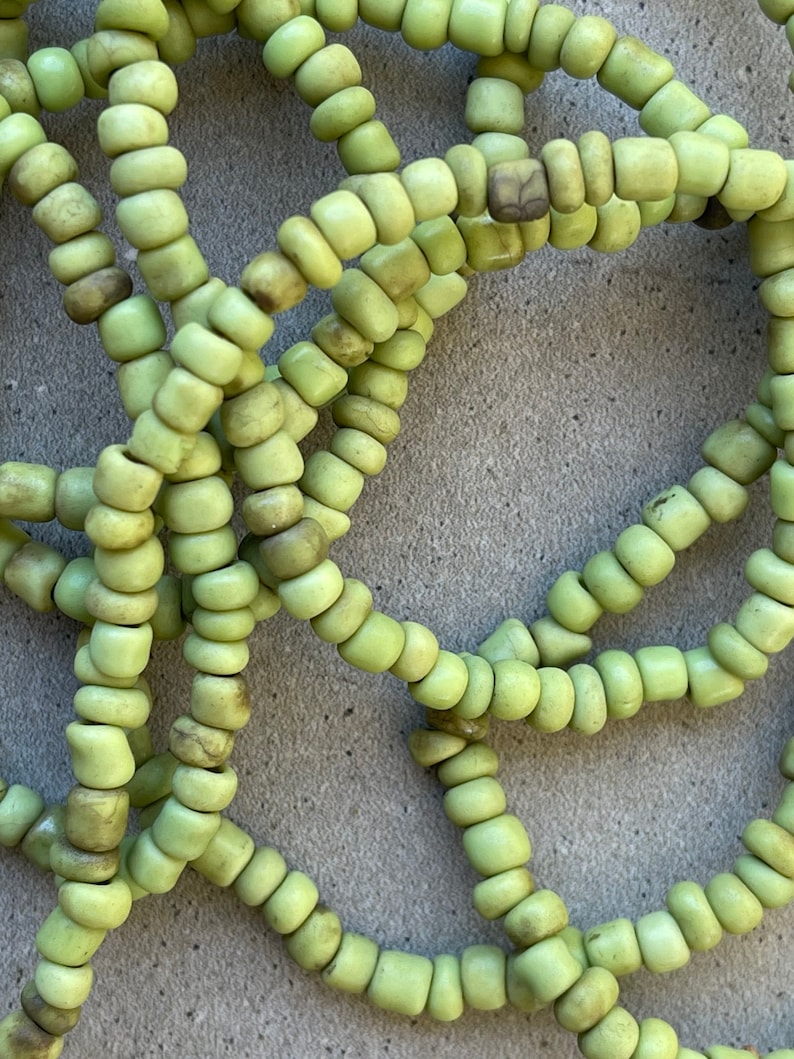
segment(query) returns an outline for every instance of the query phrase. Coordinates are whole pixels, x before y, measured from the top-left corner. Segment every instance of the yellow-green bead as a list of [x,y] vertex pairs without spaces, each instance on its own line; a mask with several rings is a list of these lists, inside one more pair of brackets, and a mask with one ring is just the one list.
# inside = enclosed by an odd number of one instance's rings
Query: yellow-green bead
[[301,926],[285,940],[285,949],[292,959],[303,969],[318,972],[323,970],[333,959],[341,941],[342,933],[341,923],[336,913],[326,906],[318,905]]
[[749,852],[754,854],[776,871],[788,878],[794,878],[794,837],[785,829],[771,820],[755,819],[746,826],[742,834],[742,841]]
[[430,708],[443,710],[450,709],[458,703],[465,692],[468,681],[468,670],[462,658],[454,653],[442,650],[428,674],[419,681],[409,684],[409,690],[414,700]]
[[507,619],[499,625],[495,631],[478,647],[477,654],[492,664],[502,659],[518,659],[534,666],[539,665],[540,657],[535,644],[529,631],[519,619]]
[[505,916],[504,927],[507,935],[517,948],[527,948],[546,938],[556,935],[568,925],[568,914],[566,906],[560,897],[551,890],[539,890],[528,896],[513,907]]
[[66,737],[70,752],[72,769],[79,784],[96,789],[109,789],[124,786],[135,772],[135,764],[128,746],[123,730],[113,725],[88,724],[81,722],[73,722],[66,727]]
[[337,146],[340,160],[349,174],[370,174],[391,172],[398,168],[401,159],[399,150],[385,125],[377,120],[371,120],[362,123],[338,139]]
[[129,796],[124,788],[96,789],[77,785],[70,790],[67,797],[64,833],[69,842],[81,849],[93,852],[109,852],[116,848],[123,838],[126,831],[129,811]]
[[727,144],[715,136],[703,135],[702,131],[694,131],[681,130],[671,135],[669,142],[675,153],[678,164],[678,181],[676,189],[680,193],[704,196],[715,196],[721,191],[727,177],[730,165],[730,150]]
[[362,626],[365,620],[372,610],[372,594],[366,585],[354,579],[346,579],[342,592],[337,600],[322,613],[311,619],[312,628],[319,638],[329,643],[341,643],[350,639]]
[[428,158],[408,164],[401,173],[401,181],[411,201],[417,222],[435,218],[452,212],[457,206],[458,195],[456,182],[452,170],[441,158]]
[[151,704],[144,691],[138,688],[106,688],[95,685],[84,685],[74,694],[74,710],[83,720],[129,728],[136,728],[147,722],[150,711]]
[[632,1015],[620,1006],[615,1005],[594,1027],[578,1036],[578,1047],[586,1059],[630,1059],[635,1053],[640,1034],[639,1025]]
[[416,50],[427,51],[442,47],[447,42],[449,19],[453,0],[434,0],[429,5],[421,0],[406,0],[400,27],[400,31],[406,43]]
[[739,633],[758,650],[768,654],[776,653],[784,649],[794,636],[794,609],[776,601],[763,593],[755,592],[743,603],[738,612],[734,624]]
[[682,550],[691,544],[708,529],[711,520],[703,507],[684,487],[676,485],[657,496],[643,507],[642,515],[643,523],[659,535],[674,552]]
[[398,659],[390,668],[390,672],[399,679],[408,682],[416,682],[424,678],[434,666],[439,656],[439,644],[435,635],[419,622],[400,622],[405,634],[405,644]]
[[154,841],[151,830],[147,828],[136,836],[128,855],[127,864],[131,878],[138,886],[150,893],[166,893],[173,889],[186,865],[185,860],[172,857],[165,853]]
[[55,470],[45,465],[16,462],[7,462],[0,465],[0,515],[25,521],[44,522],[52,520],[55,516],[55,499],[58,474]]
[[611,1010],[617,1001],[619,994],[619,985],[614,975],[604,968],[596,966],[586,968],[580,978],[561,996],[554,1002],[554,1011],[555,1017],[561,1026],[570,1032],[581,1033],[591,1028]]
[[457,225],[467,248],[467,265],[476,272],[492,271],[514,267],[522,261],[526,252],[518,224],[507,224],[494,221],[487,213],[480,216],[472,218],[462,216],[458,218]]
[[595,234],[598,221],[598,215],[596,209],[585,202],[579,209],[571,213],[561,213],[552,207],[550,213],[551,224],[549,236],[549,244],[560,250],[570,250],[577,249],[589,243]]
[[163,4],[158,0],[101,0],[95,14],[94,26],[96,31],[112,29],[127,30],[145,34],[156,40],[161,39],[168,31],[168,14]]
[[183,654],[186,662],[203,672],[219,675],[233,675],[242,671],[248,664],[250,654],[246,639],[231,640],[223,642],[207,639],[196,632],[188,635],[183,645]]
[[377,238],[375,223],[370,213],[360,198],[349,190],[340,190],[331,193],[317,200],[312,206],[310,212],[311,220],[317,227],[335,255],[342,260],[353,258],[372,247]]
[[399,433],[401,424],[399,415],[393,410],[375,400],[357,395],[346,395],[334,402],[332,413],[336,426],[360,429],[385,445],[391,444]]
[[675,700],[686,694],[688,683],[688,676],[685,656],[680,650],[672,646],[662,646],[641,647],[633,654],[641,676],[643,688],[643,696],[646,701],[660,701]]
[[313,221],[301,216],[297,215],[284,220],[277,233],[278,245],[283,254],[297,267],[308,283],[321,289],[332,289],[342,276],[341,261],[324,235]]
[[0,804],[0,845],[11,847],[18,845],[43,812],[45,805],[39,794],[26,786],[13,783],[5,792]]
[[741,934],[749,932],[759,924],[763,915],[763,907],[759,901],[740,879],[731,873],[722,873],[713,877],[704,888],[705,895],[714,913],[725,931],[731,934]]
[[93,969],[90,962],[80,967],[66,967],[62,965],[42,958],[37,965],[34,979],[38,993],[46,1003],[55,1007],[68,1009],[81,1007],[89,995],[93,982]]
[[578,79],[586,79],[596,75],[609,55],[617,37],[616,30],[605,18],[593,15],[586,15],[576,19],[566,34],[560,52],[560,65],[568,75]]
[[106,504],[96,503],[87,514],[85,522],[85,531],[95,547],[111,550],[124,550],[138,547],[145,544],[152,536],[155,524],[154,516],[151,509],[137,512],[121,511]]
[[263,62],[272,75],[279,78],[289,77],[312,55],[324,47],[326,42],[325,33],[319,22],[312,18],[304,15],[299,15],[274,31],[265,44],[262,55]]
[[357,994],[365,992],[373,977],[378,959],[379,953],[377,944],[367,937],[349,932],[344,932],[338,949],[333,959],[322,972],[323,981],[333,988],[346,992]]
[[569,723],[572,717],[575,703],[575,691],[573,683],[567,672],[559,667],[543,666],[537,670],[540,681],[540,695],[536,708],[527,716],[527,723],[538,731],[547,732],[559,731]]
[[408,747],[413,761],[421,768],[430,768],[457,754],[462,750],[466,743],[464,737],[452,733],[435,729],[416,729],[409,734]]
[[743,854],[736,859],[733,866],[733,872],[748,888],[765,908],[774,908],[783,907],[794,900],[794,879],[787,877],[768,865],[763,859],[749,854]]
[[678,163],[674,150],[668,141],[662,138],[625,137],[615,140],[612,147],[615,170],[615,193],[620,199],[640,201],[657,201],[665,198],[676,191],[678,182]]
[[382,950],[379,954],[373,974],[367,988],[367,994],[370,1001],[382,1009],[415,1017],[419,1015],[425,1007],[430,989],[433,971],[433,963],[426,957],[393,950]]
[[151,535],[142,544],[126,549],[95,547],[94,558],[97,574],[105,586],[117,592],[141,592],[153,587],[162,575],[164,567],[164,555],[162,545],[157,537]]
[[116,208],[117,219],[123,235],[131,245],[141,250],[151,250],[181,237],[187,232],[189,222],[186,210],[179,195],[174,191],[167,189],[149,190],[123,199]]
[[278,596],[285,610],[298,620],[308,620],[316,617],[324,612],[338,600],[344,588],[344,579],[338,567],[330,559],[326,559],[310,570],[289,580],[281,582],[278,587]]
[[580,664],[570,667],[569,673],[574,689],[574,708],[568,726],[571,730],[584,735],[596,734],[605,725],[608,715],[606,693],[603,680],[597,670],[589,664]]
[[295,87],[304,102],[313,107],[317,107],[327,99],[347,88],[360,85],[362,77],[360,65],[350,49],[340,43],[333,43],[314,52],[295,70]]
[[256,849],[249,861],[233,882],[235,892],[242,902],[250,907],[260,906],[271,896],[284,880],[287,874],[287,866],[282,855],[271,847],[261,847]]
[[123,627],[112,625],[98,620],[92,628],[88,646],[92,660],[99,670],[109,676],[124,679],[136,678],[145,669],[149,659],[152,637],[151,627],[146,622],[138,626]]
[[455,786],[447,791],[443,800],[444,812],[453,823],[460,827],[467,827],[502,814],[506,808],[506,796],[500,784],[491,777],[484,776]]
[[8,185],[17,200],[30,207],[34,206],[47,194],[62,184],[75,181],[78,175],[78,166],[71,153],[59,145],[48,142],[42,142],[31,148],[19,157],[8,173]]
[[66,567],[66,561],[58,552],[46,545],[38,542],[30,541],[17,550],[7,562],[4,571],[4,579],[8,588],[22,599],[34,610],[43,613],[53,610],[56,606],[53,596],[56,586]]
[[176,190],[184,184],[187,177],[187,165],[184,155],[173,146],[161,145],[140,148],[123,154],[115,158],[110,169],[110,182],[117,195],[124,197],[159,189],[167,189]]
[[635,242],[642,228],[642,221],[639,205],[632,201],[624,201],[614,197],[609,202],[597,208],[597,223],[596,230],[588,245],[594,250],[601,253],[615,253],[626,249]]
[[412,239],[406,238],[399,243],[388,246],[377,245],[368,250],[361,258],[360,265],[363,272],[376,282],[393,302],[400,302],[419,291],[430,280],[430,270],[425,257]]
[[466,99],[465,118],[468,128],[475,133],[494,131],[518,134],[524,127],[524,98],[520,87],[512,82],[499,77],[479,76],[469,86]]
[[706,461],[740,484],[748,485],[766,473],[775,461],[777,453],[776,449],[743,420],[732,420],[712,432],[701,447],[701,453]]
[[576,145],[569,140],[557,138],[547,142],[541,152],[541,159],[546,169],[550,202],[555,210],[568,214],[581,209],[585,202],[585,186],[583,169]]
[[201,855],[220,826],[220,815],[216,813],[201,813],[183,806],[175,797],[171,796],[166,801],[152,825],[151,830],[152,837],[159,849],[177,860],[192,861]]
[[94,954],[106,936],[105,929],[87,927],[76,923],[66,914],[60,906],[56,906],[36,933],[36,948],[40,955],[49,960],[67,967],[78,967],[84,965]]
[[604,551],[596,554],[585,564],[582,574],[582,579],[587,589],[601,607],[608,612],[623,614],[634,608],[642,599],[644,594],[642,585],[637,582],[618,560],[613,552]]
[[514,970],[519,979],[530,992],[537,1003],[543,1005],[555,1000],[569,989],[581,977],[583,969],[579,962],[571,955],[562,937],[557,936],[546,938],[515,956]]
[[716,661],[707,646],[684,652],[689,682],[687,694],[691,702],[698,707],[709,707],[731,701],[741,695],[744,689],[744,681]]
[[86,927],[105,930],[114,929],[121,925],[128,917],[132,902],[129,888],[122,879],[116,878],[102,886],[66,880],[58,889],[58,904],[72,920]]
[[336,432],[331,442],[330,451],[335,455],[369,477],[379,474],[385,466],[387,459],[387,451],[382,444],[362,431],[348,428],[342,428]]
[[59,112],[67,110],[79,103],[85,92],[84,84],[78,65],[70,51],[62,48],[51,47],[41,49],[31,54],[27,61],[27,67],[34,85],[41,106],[46,110],[53,112]]
[[188,294],[207,280],[209,275],[207,265],[192,236],[184,235],[166,244],[153,249],[141,251],[138,256],[138,266],[152,296],[161,301],[173,301]]
[[768,668],[768,656],[754,646],[732,626],[726,623],[719,623],[711,628],[708,634],[708,646],[711,654],[717,663],[743,681],[758,679],[764,675]]
[[676,920],[690,949],[694,951],[705,951],[713,947],[721,940],[723,930],[702,888],[694,882],[684,881],[672,887],[668,892],[666,900],[667,908]]
[[501,659],[492,663],[493,675],[493,692],[488,709],[492,715],[504,720],[513,720],[527,717],[537,706],[541,692],[541,683],[537,668],[519,659]]
[[463,950],[460,958],[462,991],[466,1004],[476,1010],[497,1010],[507,1004],[506,986],[505,982],[506,958],[503,950],[495,945],[478,944],[469,946]]
[[95,271],[112,266],[115,260],[115,249],[109,238],[103,233],[95,231],[87,231],[83,234],[75,236],[64,243],[55,247],[49,254],[48,261],[51,272],[56,279],[63,284],[68,285]]
[[297,871],[289,871],[284,880],[272,895],[262,906],[262,914],[269,926],[281,934],[290,934],[304,923],[317,904],[318,894],[316,885],[304,873]]
[[191,616],[191,623],[195,632],[204,639],[225,642],[239,641],[245,639],[252,633],[256,623],[253,613],[249,607],[230,609],[223,611],[209,611],[197,606]]
[[[20,844],[21,851],[28,860],[43,871],[50,871],[50,850],[54,841],[65,834],[65,825],[66,811],[64,806],[54,805],[47,808],[36,820],[24,836]],[[0,784],[0,792],[4,793],[4,784]]]
[[[17,117],[23,114],[34,120],[40,113],[41,107],[37,97],[34,84],[23,61],[12,59],[1,59],[0,64],[0,97],[4,98],[14,113],[11,117]],[[0,144],[5,139],[0,133]],[[12,131],[10,126],[2,132]]]
[[375,98],[369,90],[359,85],[343,88],[320,103],[314,111],[310,120],[310,129],[315,138],[322,142],[330,142],[339,138],[373,117],[376,107]]
[[447,954],[434,957],[432,979],[426,1009],[431,1018],[443,1022],[453,1022],[462,1015],[464,1008],[460,961],[457,957]]
[[547,4],[540,7],[532,23],[529,41],[528,58],[531,65],[539,70],[550,71],[557,69],[561,63],[561,51],[568,33],[575,21],[575,15],[560,4]]
[[630,920],[621,918],[593,927],[584,934],[585,949],[591,965],[604,967],[617,977],[635,972],[642,964],[642,958],[634,926]]
[[334,399],[344,389],[347,379],[346,372],[313,343],[302,341],[286,350],[279,358],[279,372],[295,389],[304,401],[314,407],[319,407]]
[[730,167],[727,179],[717,197],[728,210],[761,210],[773,206],[784,192],[788,178],[788,173],[784,160],[775,151],[741,148],[730,151]]
[[463,847],[472,866],[481,876],[489,877],[523,865],[529,860],[531,852],[530,842],[523,824],[515,817],[509,814],[502,814],[489,820],[474,824],[463,831]]
[[405,632],[397,621],[380,612],[370,611],[359,628],[347,639],[338,645],[338,650],[341,657],[350,664],[367,672],[382,672],[394,665],[402,651],[405,643]]
[[234,377],[239,369],[242,357],[240,347],[197,323],[190,322],[180,327],[172,342],[171,351],[174,360],[200,378],[216,386],[224,386]]
[[[15,59],[21,62],[25,61],[29,52],[29,39],[27,23],[21,18],[8,18],[0,21],[0,57]],[[3,109],[0,105],[0,113]]]
[[615,190],[612,145],[604,133],[597,131],[591,131],[582,135],[577,142],[577,146],[584,180],[585,192],[585,202],[596,207],[605,205],[611,200]]
[[720,523],[731,521],[741,516],[748,506],[750,497],[746,488],[716,467],[710,466],[698,469],[687,484],[687,489],[701,505],[713,521]]
[[62,244],[91,231],[102,222],[102,210],[95,198],[79,184],[74,182],[67,182],[57,187],[42,198],[33,209],[33,220],[54,243]]
[[691,131],[700,127],[711,115],[709,108],[685,85],[680,81],[673,79],[663,84],[642,107],[639,118],[639,122],[642,128],[649,136],[668,138],[675,132],[681,130]]
[[498,757],[492,749],[483,743],[471,743],[462,748],[458,754],[441,764],[438,771],[439,780],[447,787],[453,787],[481,777],[494,776],[498,769]]
[[476,217],[485,212],[487,202],[488,167],[484,155],[473,146],[460,144],[450,148],[443,158],[454,175],[458,192],[458,203],[457,212],[462,217]]
[[358,469],[328,451],[318,451],[309,456],[299,483],[301,489],[307,494],[320,502],[340,511],[346,511],[354,505],[360,494],[364,483],[364,476]]
[[533,892],[534,881],[529,871],[523,867],[516,867],[482,880],[473,888],[473,904],[477,912],[484,918],[490,920],[498,919],[505,915]]
[[642,916],[637,920],[635,928],[637,940],[644,965],[653,973],[666,973],[684,966],[689,961],[690,951],[683,934],[675,919],[668,911],[660,910]]
[[174,795],[186,806],[197,811],[206,812],[215,812],[224,810],[233,798],[237,788],[237,776],[233,769],[224,763],[208,771],[201,767],[175,763],[175,759],[169,754],[167,760],[171,773]]
[[332,303],[336,312],[347,320],[371,342],[383,342],[392,336],[396,330],[399,321],[397,311],[393,303],[377,284],[360,270],[348,268],[332,292]]

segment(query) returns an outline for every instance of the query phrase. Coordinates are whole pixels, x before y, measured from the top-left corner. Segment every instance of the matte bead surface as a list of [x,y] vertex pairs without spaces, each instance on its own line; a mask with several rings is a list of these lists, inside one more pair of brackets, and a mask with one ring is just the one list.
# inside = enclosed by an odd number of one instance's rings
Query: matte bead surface
[[497,1010],[507,1003],[505,980],[505,952],[496,945],[479,944],[466,947],[460,956],[462,990],[465,1002],[473,1009],[486,1011]]
[[268,925],[281,934],[290,934],[301,926],[316,906],[318,898],[318,892],[315,884],[304,873],[297,871],[290,871],[271,897],[263,904],[262,913]]
[[332,961],[322,972],[323,981],[333,988],[346,992],[357,994],[364,993],[372,980],[378,959],[379,953],[377,944],[367,937],[351,932],[344,932],[338,949]]
[[635,928],[643,963],[653,973],[666,973],[684,966],[690,959],[690,950],[680,928],[673,917],[668,911],[662,910],[648,913],[637,920]]
[[463,833],[463,841],[464,849],[475,871],[484,876],[488,877],[513,868],[522,866],[529,859],[531,851],[530,843],[525,829],[517,818],[507,813],[468,827]]
[[542,1005],[555,1000],[569,989],[581,977],[583,969],[579,963],[570,953],[565,943],[558,935],[543,940],[520,953],[515,959],[514,969],[519,978],[529,989],[536,1001]]
[[604,968],[596,966],[586,968],[577,982],[572,985],[570,989],[556,1000],[554,1006],[554,1014],[560,1025],[571,1032],[581,1033],[591,1028],[612,1009],[619,996],[619,985],[614,975]]
[[452,1022],[462,1015],[464,1008],[460,960],[453,955],[443,954],[433,958],[433,972],[426,1010],[433,1019],[443,1022]]
[[374,972],[367,988],[367,994],[370,1001],[382,1009],[412,1016],[418,1016],[424,1008],[429,994],[433,971],[433,964],[430,959],[422,956],[393,950],[382,950],[378,957]]
[[659,495],[643,507],[642,516],[643,522],[663,539],[673,551],[683,550],[706,531],[710,523],[709,515],[696,499],[683,486],[674,486]]
[[634,926],[630,920],[621,918],[593,927],[585,933],[584,940],[587,957],[592,965],[603,967],[618,977],[636,971],[642,964],[642,958]]
[[715,876],[706,884],[704,891],[711,907],[724,930],[731,934],[741,934],[749,932],[761,921],[763,914],[763,907],[759,901],[740,879],[731,873],[722,873]]

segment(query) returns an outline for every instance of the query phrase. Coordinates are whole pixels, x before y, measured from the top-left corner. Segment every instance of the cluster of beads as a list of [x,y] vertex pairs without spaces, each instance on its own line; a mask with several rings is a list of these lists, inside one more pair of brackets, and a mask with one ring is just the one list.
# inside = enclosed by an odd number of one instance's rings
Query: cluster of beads
[[[92,987],[92,958],[108,931],[122,926],[134,900],[173,888],[187,864],[257,908],[299,965],[387,1010],[451,1021],[469,1007],[552,1008],[588,1059],[728,1059],[739,1052],[720,1046],[692,1053],[659,1018],[637,1022],[619,1003],[618,977],[636,970],[670,971],[794,897],[794,785],[790,782],[771,819],[751,821],[733,871],[671,888],[665,909],[579,931],[558,895],[534,888],[528,834],[508,808],[486,736],[489,717],[590,734],[652,702],[688,696],[697,707],[730,701],[794,638],[794,388],[794,169],[775,152],[749,148],[746,130],[726,115],[714,115],[676,76],[669,61],[600,19],[534,0],[253,0],[100,0],[93,35],[71,48],[28,53],[23,0],[0,0],[0,176],[54,245],[49,261],[71,320],[96,326],[133,428],[127,443],[106,447],[94,466],[63,470],[11,461],[0,467],[0,570],[7,588],[40,612],[56,607],[81,624],[73,669],[80,683],[66,735],[76,782],[63,806],[47,806],[23,784],[0,785],[0,839],[58,878],[58,903],[37,934],[38,965],[17,1012],[0,1022],[0,1051],[12,1059],[57,1056]],[[612,547],[557,578],[546,596],[547,613],[529,626],[510,618],[472,654],[444,650],[429,627],[375,610],[371,591],[328,558],[367,479],[383,470],[413,369],[420,365],[437,320],[462,300],[472,273],[514,266],[542,245],[616,252],[664,220],[717,226],[747,220],[753,268],[769,318],[769,368],[744,416],[717,429],[702,446],[703,468],[649,501]],[[228,758],[251,713],[245,677],[251,631],[282,607],[361,671],[393,673],[426,708],[429,726],[410,738],[416,762],[439,768],[446,814],[463,829],[463,849],[481,877],[472,900],[484,919],[502,919],[512,952],[481,943],[436,959],[387,949],[343,927],[311,881],[224,816],[238,785]],[[179,97],[172,66],[191,58],[198,38],[235,29],[263,45],[263,63],[274,77],[289,78],[312,111],[310,130],[321,142],[335,142],[346,175],[339,187],[279,227],[276,249],[257,254],[232,287],[210,276],[179,194],[188,166],[169,138],[168,118]],[[674,569],[675,557],[710,527],[741,516],[749,501],[748,486],[768,472],[776,525],[772,547],[754,552],[744,570],[752,593],[730,623],[715,624],[705,646],[685,652],[668,644],[603,652],[589,665],[590,631],[602,612],[627,613]],[[426,50],[448,42],[481,56],[465,105],[473,142],[404,166],[351,49],[326,39],[361,19]],[[554,139],[533,159],[522,136],[524,96],[557,68],[599,84],[638,111],[645,137]],[[39,112],[65,110],[87,96],[108,101],[96,125],[100,148],[110,159],[119,228],[136,253],[147,293],[136,295],[70,152],[47,139]],[[183,658],[195,670],[188,712],[173,722],[167,752],[156,755],[147,726],[153,699],[145,674],[153,641],[182,637]],[[274,316],[300,303],[311,285],[330,292],[332,310],[267,370],[258,353],[274,332]],[[89,537],[91,554],[70,562],[14,524],[55,520]],[[330,445],[304,460],[299,446],[329,404],[336,428]],[[247,489],[241,512],[249,534],[237,541],[231,485],[236,475]],[[791,27],[794,2],[764,0],[765,14]],[[168,303],[176,331],[169,350],[159,303]],[[794,781],[794,743],[780,758],[783,776]],[[140,834],[127,836],[129,808],[140,809]]]

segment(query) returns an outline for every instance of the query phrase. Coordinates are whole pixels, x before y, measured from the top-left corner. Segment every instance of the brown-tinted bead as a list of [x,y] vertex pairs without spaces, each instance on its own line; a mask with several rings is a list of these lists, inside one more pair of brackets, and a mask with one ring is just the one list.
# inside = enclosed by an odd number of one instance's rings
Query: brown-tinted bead
[[234,732],[201,724],[188,715],[184,715],[173,722],[169,738],[169,750],[182,763],[201,768],[216,768],[223,764],[231,754],[234,743]]
[[437,710],[427,707],[425,714],[427,724],[433,729],[464,738],[469,741],[477,741],[487,737],[489,726],[489,716],[485,714],[479,717],[471,719],[462,717],[453,710]]
[[726,209],[716,197],[712,197],[708,199],[706,209],[699,217],[695,218],[693,223],[697,226],[706,230],[719,230],[729,226],[734,222]]
[[38,992],[34,981],[30,980],[23,989],[21,995],[21,1002],[23,1010],[37,1025],[47,1033],[57,1036],[63,1036],[75,1027],[80,1018],[81,1008],[64,1009],[55,1007],[45,1002]]
[[132,292],[132,280],[127,272],[117,267],[111,267],[98,270],[70,285],[64,293],[63,299],[64,307],[69,317],[78,324],[86,324],[93,323],[108,309],[130,296]]
[[282,254],[271,250],[259,255],[250,262],[242,272],[240,283],[241,288],[265,313],[272,314],[285,311],[300,303],[309,289],[306,281],[298,269]]
[[54,840],[50,850],[50,867],[54,873],[70,880],[86,882],[104,882],[111,878],[118,872],[120,860],[118,848],[105,852],[88,852],[77,848],[64,837],[59,837]]
[[97,790],[77,785],[68,793],[65,832],[69,841],[80,849],[96,852],[106,852],[118,846],[126,831],[129,802],[128,792],[124,789]]
[[489,168],[488,187],[488,205],[490,214],[495,221],[502,223],[517,223],[538,220],[548,213],[550,206],[548,182],[544,165],[537,159],[530,158],[498,163]]
[[263,558],[272,573],[278,578],[283,580],[295,577],[312,569],[325,559],[328,553],[329,542],[324,530],[314,519],[304,518],[294,526],[262,541],[260,549]]
[[48,1033],[40,1027],[23,1011],[17,1011],[8,1015],[0,1021],[0,1054],[8,1059],[54,1059],[61,1054],[63,1047],[63,1039]]

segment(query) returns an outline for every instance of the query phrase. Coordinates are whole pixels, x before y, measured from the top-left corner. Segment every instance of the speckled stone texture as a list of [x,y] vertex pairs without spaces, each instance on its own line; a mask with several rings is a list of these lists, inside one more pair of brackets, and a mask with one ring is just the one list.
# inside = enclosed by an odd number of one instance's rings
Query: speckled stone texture
[[[535,620],[552,579],[609,545],[656,492],[693,474],[704,435],[750,403],[765,365],[764,325],[741,226],[715,231],[670,226],[644,233],[633,248],[614,257],[543,250],[515,270],[474,278],[466,302],[440,323],[425,363],[415,372],[387,469],[367,486],[353,513],[353,531],[333,550],[346,573],[368,581],[382,610],[428,623],[450,650],[472,649],[506,616]],[[503,942],[500,925],[479,922],[469,900],[474,877],[464,860],[458,832],[443,816],[437,780],[411,763],[405,739],[422,714],[394,679],[356,673],[289,616],[279,615],[255,634],[249,671],[255,709],[233,755],[242,783],[229,815],[313,877],[348,929],[369,932],[383,945],[425,953],[458,952],[473,941]],[[494,726],[510,806],[529,826],[537,882],[560,892],[580,926],[660,908],[669,885],[730,869],[745,821],[770,812],[782,787],[775,760],[792,726],[794,663],[789,653],[736,703],[700,713],[686,702],[655,705],[587,740],[570,733],[544,737],[519,724]],[[356,997],[335,994],[292,963],[258,914],[188,872],[172,894],[142,901],[95,957],[96,987],[63,1055],[83,1059],[398,1058],[574,1059],[577,1044],[547,1014],[469,1012],[453,1026],[389,1016]],[[191,165],[185,196],[193,230],[215,273],[232,282],[250,257],[272,245],[278,223],[336,185],[342,174],[334,148],[310,139],[307,108],[288,85],[271,81],[250,41],[202,41],[197,57],[178,72],[182,92],[171,135]],[[128,436],[109,364],[92,331],[69,322],[46,266],[48,246],[23,209],[5,193],[0,201],[0,433],[3,458],[47,462],[60,468],[93,462],[101,446]],[[576,14],[600,14],[662,51],[715,112],[730,112],[750,128],[752,144],[789,153],[794,106],[786,86],[791,59],[784,35],[748,0],[703,5],[686,0],[573,0]],[[793,1045],[794,912],[769,912],[759,931],[731,939],[664,979],[641,973],[625,983],[625,1003],[635,1015],[669,1018],[688,1047],[754,1044],[762,1051]],[[63,729],[71,718],[73,625],[63,618],[32,616],[3,589],[1,771],[9,781],[29,781],[52,800],[62,800],[71,780]],[[602,620],[595,633],[596,648],[665,643],[696,647],[713,621],[731,619],[748,590],[741,571],[747,553],[769,542],[772,523],[764,484],[752,489],[752,509],[736,526],[711,529],[629,618]],[[407,162],[469,139],[462,114],[473,58],[450,49],[418,55],[395,38],[362,26],[348,36]],[[0,1014],[12,1009],[35,964],[33,935],[54,902],[54,888],[16,853],[0,857]],[[611,137],[636,134],[636,115],[597,88],[556,73],[527,102],[527,135],[536,155],[548,139],[600,128]],[[69,145],[112,219],[107,169],[95,143],[96,103],[46,121],[52,136]],[[68,44],[90,32],[92,5],[84,0],[41,0],[29,13],[33,45]],[[174,643],[157,650],[151,678],[157,694],[154,733],[163,746],[170,721],[184,710],[189,680]],[[301,309],[281,319],[269,358],[305,335],[328,301],[313,293]],[[41,533],[75,555],[85,544],[50,526]]]

